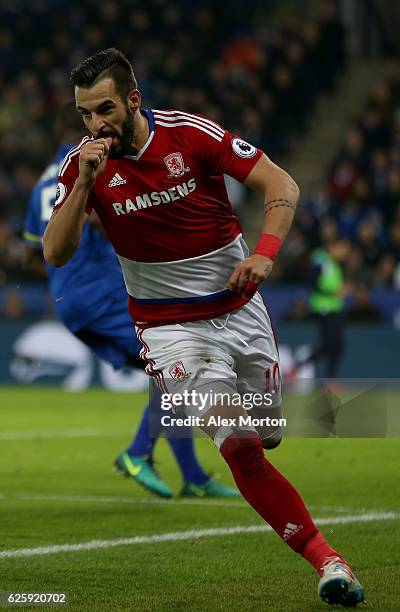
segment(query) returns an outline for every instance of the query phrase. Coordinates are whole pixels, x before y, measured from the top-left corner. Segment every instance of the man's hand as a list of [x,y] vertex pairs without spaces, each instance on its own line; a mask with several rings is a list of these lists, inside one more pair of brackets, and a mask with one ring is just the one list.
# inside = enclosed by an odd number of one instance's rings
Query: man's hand
[[83,180],[85,183],[92,184],[95,182],[96,178],[104,172],[110,147],[113,138],[107,137],[87,142],[81,147],[79,163],[79,178]]
[[230,290],[238,293],[242,293],[246,287],[246,284],[250,281],[256,285],[260,284],[263,281],[269,276],[272,270],[274,262],[270,259],[259,254],[255,254],[239,263],[235,268],[228,282],[227,287]]

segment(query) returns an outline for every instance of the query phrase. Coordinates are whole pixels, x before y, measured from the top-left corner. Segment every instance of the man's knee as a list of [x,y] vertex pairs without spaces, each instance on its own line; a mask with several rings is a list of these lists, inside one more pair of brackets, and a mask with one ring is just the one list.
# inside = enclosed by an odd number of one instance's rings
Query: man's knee
[[[283,436],[283,426],[285,422],[283,418],[281,403],[279,404],[268,414],[270,421],[269,423],[256,428],[260,437],[264,449],[271,450],[279,446]],[[261,415],[258,412],[255,416],[260,418],[265,417],[265,414]]]
[[261,438],[262,444],[264,449],[269,450],[271,450],[279,446],[282,440],[282,428],[279,428],[275,430],[275,431],[264,437],[262,435]]
[[224,440],[219,450],[221,454],[231,469],[237,483],[238,484],[237,478],[250,478],[265,472],[266,467],[266,463],[260,438],[255,431],[234,432]]

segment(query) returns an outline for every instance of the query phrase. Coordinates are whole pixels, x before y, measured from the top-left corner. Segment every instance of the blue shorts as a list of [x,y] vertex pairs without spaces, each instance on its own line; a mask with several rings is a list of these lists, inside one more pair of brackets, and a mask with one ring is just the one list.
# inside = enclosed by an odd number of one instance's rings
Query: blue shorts
[[128,365],[132,365],[145,367],[145,363],[139,360],[139,353],[142,347],[136,336],[135,326],[127,310],[127,299],[125,294],[125,300],[110,300],[107,309],[99,318],[95,319],[80,329],[73,332],[75,336],[83,342],[101,359],[109,363],[116,369],[120,369]]

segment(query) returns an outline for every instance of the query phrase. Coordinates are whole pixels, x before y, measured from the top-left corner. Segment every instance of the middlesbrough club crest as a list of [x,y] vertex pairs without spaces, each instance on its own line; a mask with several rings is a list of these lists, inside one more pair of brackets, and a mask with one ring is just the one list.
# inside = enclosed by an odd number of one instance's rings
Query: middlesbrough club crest
[[182,361],[178,361],[176,362],[170,366],[169,371],[170,376],[175,380],[179,381],[188,378],[189,374],[187,373]]
[[190,171],[190,167],[185,167],[184,161],[181,152],[176,152],[168,155],[163,160],[169,172],[166,178],[177,178],[182,177],[185,173]]

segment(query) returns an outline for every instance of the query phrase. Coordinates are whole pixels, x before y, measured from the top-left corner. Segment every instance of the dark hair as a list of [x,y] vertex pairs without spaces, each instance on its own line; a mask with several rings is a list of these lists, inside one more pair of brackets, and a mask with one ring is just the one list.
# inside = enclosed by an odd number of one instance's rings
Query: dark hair
[[85,88],[89,88],[104,78],[111,78],[115,81],[116,90],[123,101],[128,95],[130,91],[137,88],[137,83],[131,63],[122,52],[114,48],[108,48],[86,59],[76,66],[71,72],[71,80],[74,86]]

